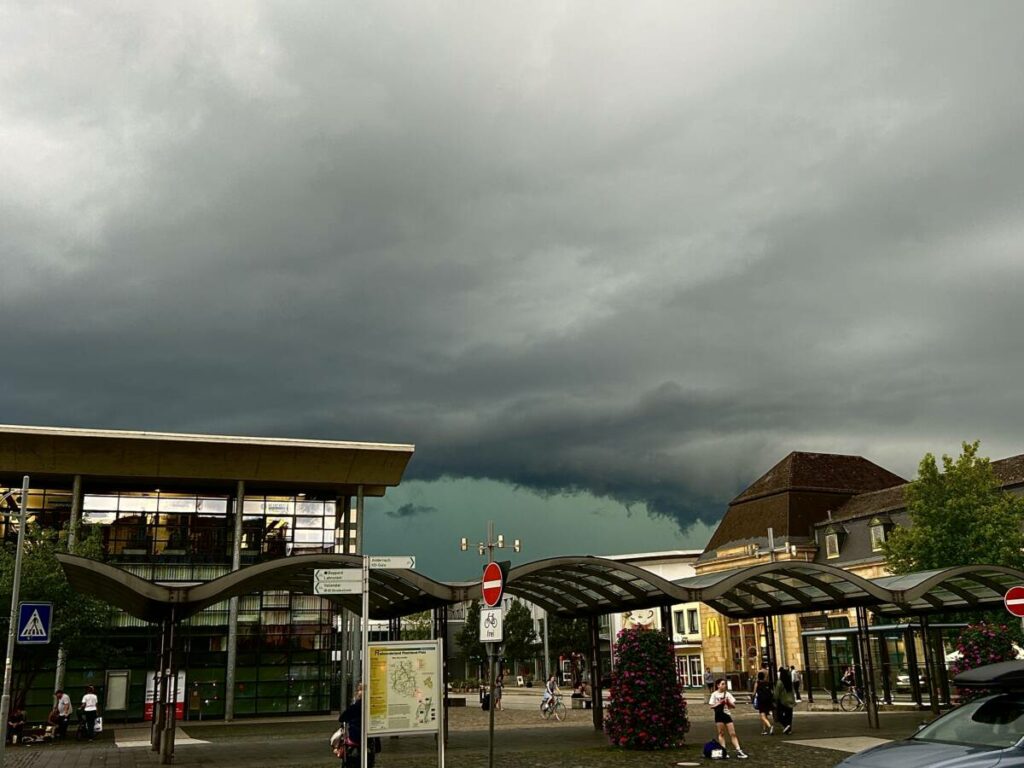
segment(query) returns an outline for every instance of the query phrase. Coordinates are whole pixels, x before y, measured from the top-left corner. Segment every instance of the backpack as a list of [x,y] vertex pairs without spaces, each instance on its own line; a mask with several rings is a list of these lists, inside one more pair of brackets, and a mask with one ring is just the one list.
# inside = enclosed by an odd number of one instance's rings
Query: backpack
[[728,759],[728,753],[716,739],[705,743],[703,750],[704,757],[708,759]]

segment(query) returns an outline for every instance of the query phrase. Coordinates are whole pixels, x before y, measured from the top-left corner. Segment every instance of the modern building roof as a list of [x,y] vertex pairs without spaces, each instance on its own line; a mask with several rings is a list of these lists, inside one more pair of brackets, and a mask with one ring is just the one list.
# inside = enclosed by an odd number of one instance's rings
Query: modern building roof
[[383,496],[386,488],[398,485],[415,449],[413,445],[293,439],[0,425],[0,479],[28,474],[34,479],[66,480],[78,474],[94,485],[106,483],[124,485],[128,483],[201,486],[231,491],[238,480],[245,481],[251,490],[309,491],[322,490],[341,495],[353,495],[361,485],[365,496]]

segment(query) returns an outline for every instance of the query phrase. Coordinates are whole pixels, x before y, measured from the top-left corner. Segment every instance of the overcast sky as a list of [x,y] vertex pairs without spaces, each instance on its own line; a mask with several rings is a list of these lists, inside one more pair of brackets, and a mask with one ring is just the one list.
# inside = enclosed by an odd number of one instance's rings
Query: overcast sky
[[405,485],[368,505],[368,547],[382,553],[418,552],[428,574],[452,578],[477,566],[454,555],[458,536],[483,537],[487,520],[527,543],[522,557],[702,547],[730,498],[794,449],[859,454],[909,478],[924,451],[954,453],[962,440],[977,439],[993,459],[1024,452],[1024,285],[1024,3],[853,2],[305,3],[3,3],[0,10],[0,315],[3,361],[0,422],[416,443]]

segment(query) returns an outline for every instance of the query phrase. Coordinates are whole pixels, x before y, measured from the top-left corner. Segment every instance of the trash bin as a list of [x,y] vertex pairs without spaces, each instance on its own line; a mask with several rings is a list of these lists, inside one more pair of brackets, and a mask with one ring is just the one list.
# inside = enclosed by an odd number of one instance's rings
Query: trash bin
[[490,692],[481,692],[481,707],[484,711],[488,711],[490,708]]

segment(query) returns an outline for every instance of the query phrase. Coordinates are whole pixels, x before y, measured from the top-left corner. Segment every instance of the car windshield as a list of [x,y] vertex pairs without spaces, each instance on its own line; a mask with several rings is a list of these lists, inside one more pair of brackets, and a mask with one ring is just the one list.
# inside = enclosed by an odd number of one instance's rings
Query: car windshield
[[926,726],[915,735],[913,739],[935,742],[965,744],[998,748],[1006,748],[1014,745],[1024,737],[1024,693],[1007,693],[982,698],[965,704]]

